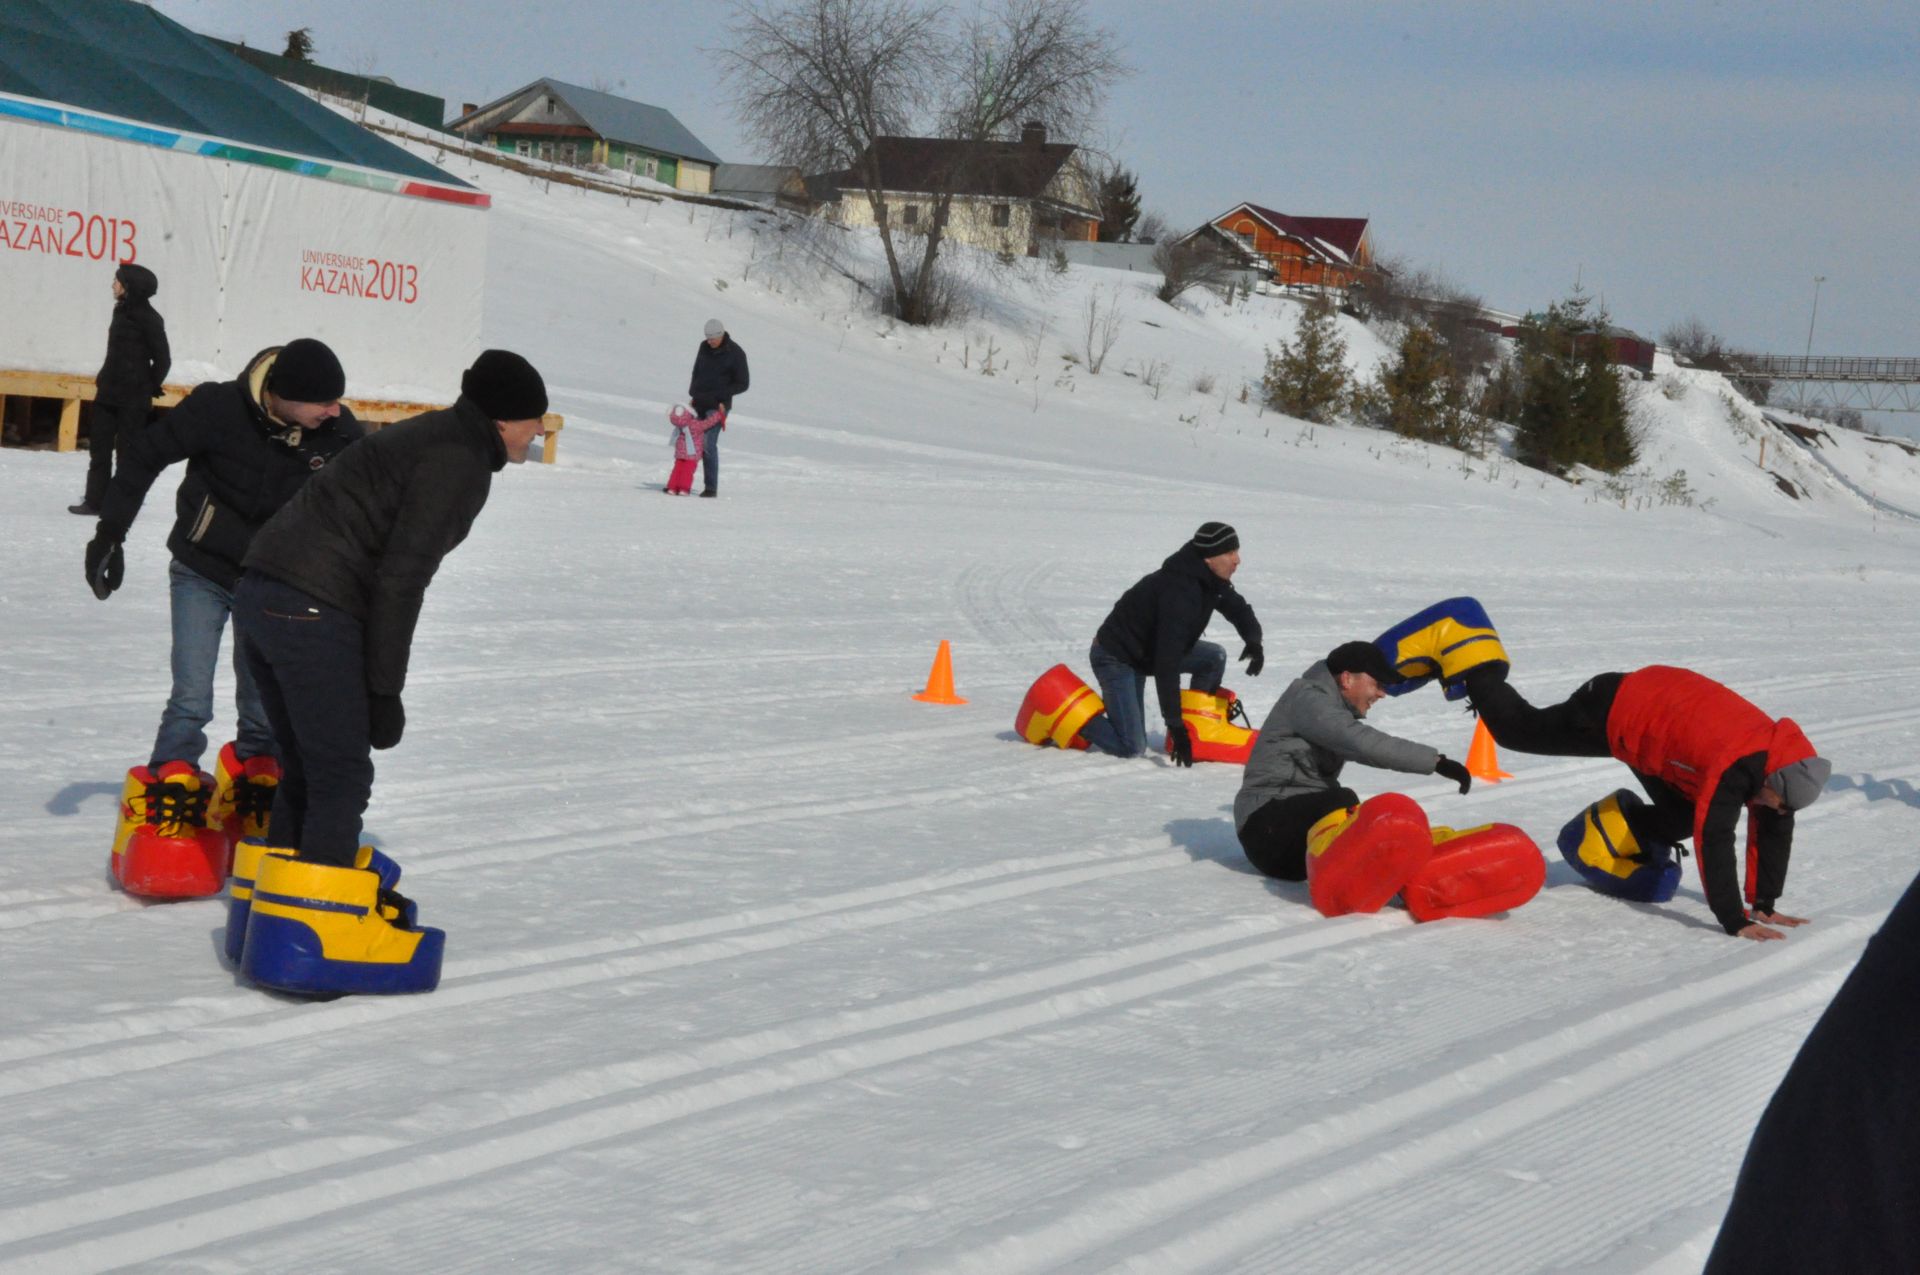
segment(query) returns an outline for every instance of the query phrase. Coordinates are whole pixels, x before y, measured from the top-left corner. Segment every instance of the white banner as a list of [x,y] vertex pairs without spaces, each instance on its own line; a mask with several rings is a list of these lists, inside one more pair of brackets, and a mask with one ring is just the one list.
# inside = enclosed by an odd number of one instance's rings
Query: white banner
[[451,402],[462,371],[479,351],[486,252],[485,210],[61,128],[0,119],[0,368],[93,375],[101,362],[112,307],[111,280],[118,263],[131,260],[152,269],[161,283],[154,305],[164,318],[174,354],[174,383],[232,378],[256,350],[304,336],[318,337],[336,350],[346,370],[349,397]]

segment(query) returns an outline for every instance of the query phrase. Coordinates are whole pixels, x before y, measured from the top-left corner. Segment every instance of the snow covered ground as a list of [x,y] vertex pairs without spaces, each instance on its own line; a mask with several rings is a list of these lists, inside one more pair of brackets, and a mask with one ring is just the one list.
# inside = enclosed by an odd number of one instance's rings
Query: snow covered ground
[[[953,330],[909,331],[852,311],[852,287],[740,213],[623,201],[474,169],[494,194],[487,335],[538,363],[568,419],[557,466],[511,470],[429,594],[414,653],[407,738],[380,766],[367,826],[450,946],[443,987],[428,997],[301,1003],[258,992],[220,963],[223,901],[145,905],[112,890],[104,872],[120,775],[144,757],[166,688],[165,479],[131,537],[126,587],[103,607],[81,583],[80,455],[0,453],[0,609],[10,654],[0,728],[0,1271],[652,1270],[678,1272],[1614,1271],[1697,1268],[1723,1211],[1752,1124],[1810,1026],[1914,870],[1920,738],[1905,677],[1920,635],[1914,521],[1876,511],[1801,455],[1807,499],[1787,499],[1700,373],[1670,397],[1647,385],[1651,480],[1686,469],[1694,506],[1608,493],[1360,430],[1304,426],[1237,400],[1296,311],[1279,298],[1169,310],[1123,274],[1035,270],[1012,298]],[[1562,822],[1630,777],[1613,762],[1503,756],[1514,779],[1458,797],[1445,782],[1350,770],[1359,791],[1406,790],[1441,823],[1516,822],[1549,849],[1548,888],[1505,918],[1415,926],[1400,909],[1332,921],[1243,863],[1228,815],[1237,773],[1033,750],[1010,730],[1027,683],[1057,660],[1076,666],[1116,594],[1212,517],[1240,528],[1243,588],[1267,626],[1267,673],[1235,682],[1258,717],[1309,662],[1445,596],[1476,594],[1499,623],[1524,691],[1556,699],[1596,672],[1664,661],[1700,669],[1800,723],[1837,768],[1825,798],[1804,815],[1786,905],[1815,924],[1765,946],[1725,938],[1689,878],[1671,906],[1623,906],[1586,891],[1550,846]],[[721,315],[752,357],[753,383],[724,439],[721,500],[666,499],[666,423],[708,316]],[[1431,689],[1380,706],[1376,725],[1460,753],[1472,723]],[[1130,316],[1100,377],[1065,360],[1095,289]],[[940,639],[952,640],[963,708],[913,702]],[[1352,328],[1358,362],[1384,348]],[[1139,376],[1169,364],[1158,399]]]

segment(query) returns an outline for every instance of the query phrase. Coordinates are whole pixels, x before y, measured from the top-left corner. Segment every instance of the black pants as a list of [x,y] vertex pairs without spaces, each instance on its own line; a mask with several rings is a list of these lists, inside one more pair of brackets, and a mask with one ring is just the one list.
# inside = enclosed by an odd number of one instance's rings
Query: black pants
[[1238,831],[1239,840],[1250,863],[1265,876],[1300,882],[1306,878],[1307,833],[1320,819],[1337,810],[1358,804],[1358,796],[1350,789],[1336,788],[1277,799],[1260,806]]
[[97,510],[102,507],[111,478],[115,457],[133,431],[144,426],[150,406],[143,402],[115,403],[96,402],[89,423],[89,463],[84,492],[83,502]]
[[370,799],[373,775],[361,621],[278,580],[249,573],[236,585],[232,615],[236,634],[273,731],[282,768],[269,828],[274,846],[295,848],[303,859],[350,867],[359,845],[361,818]]

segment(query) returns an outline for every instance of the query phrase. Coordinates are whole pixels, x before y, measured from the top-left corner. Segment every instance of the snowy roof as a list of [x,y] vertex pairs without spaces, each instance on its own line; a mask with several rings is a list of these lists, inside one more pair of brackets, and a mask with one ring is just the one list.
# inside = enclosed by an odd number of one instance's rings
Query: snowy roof
[[[465,184],[330,110],[135,0],[6,0],[0,7],[0,93],[215,139],[464,188]],[[179,147],[135,130],[115,128],[116,136]],[[61,113],[60,119],[28,115],[39,122],[86,127]]]
[[1368,218],[1306,217],[1294,216],[1245,202],[1232,211],[1244,210],[1263,221],[1279,233],[1302,242],[1330,260],[1349,264],[1353,262],[1367,231]]
[[732,163],[722,163],[717,166],[713,178],[714,193],[760,194],[778,195],[786,192],[791,185],[802,181],[799,168],[789,165],[763,165]]
[[605,139],[630,144],[667,155],[718,165],[722,161],[666,109],[545,77],[457,118],[448,127],[457,131],[462,124],[536,92],[549,92],[573,110],[593,132]]
[[[924,192],[948,188],[953,194],[1006,199],[1034,199],[1042,196],[1056,175],[1078,148],[1074,144],[1025,141],[972,141],[932,138],[878,137],[871,146],[878,165],[883,191]],[[842,179],[852,186],[858,183],[850,178],[861,166],[857,163]]]

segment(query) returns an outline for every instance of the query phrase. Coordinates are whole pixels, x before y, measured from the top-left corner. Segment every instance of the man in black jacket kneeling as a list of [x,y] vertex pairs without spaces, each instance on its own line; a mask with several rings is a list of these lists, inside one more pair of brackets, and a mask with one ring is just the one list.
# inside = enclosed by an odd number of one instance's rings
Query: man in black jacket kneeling
[[414,629],[426,589],[444,556],[464,540],[489,494],[492,475],[509,463],[524,463],[548,405],[543,379],[521,355],[489,349],[463,375],[461,395],[452,407],[401,422],[373,434],[314,477],[254,538],[234,599],[234,621],[279,747],[283,772],[270,821],[275,848],[295,850],[302,861],[353,867],[374,772],[369,750],[394,747],[406,723],[401,699]]

